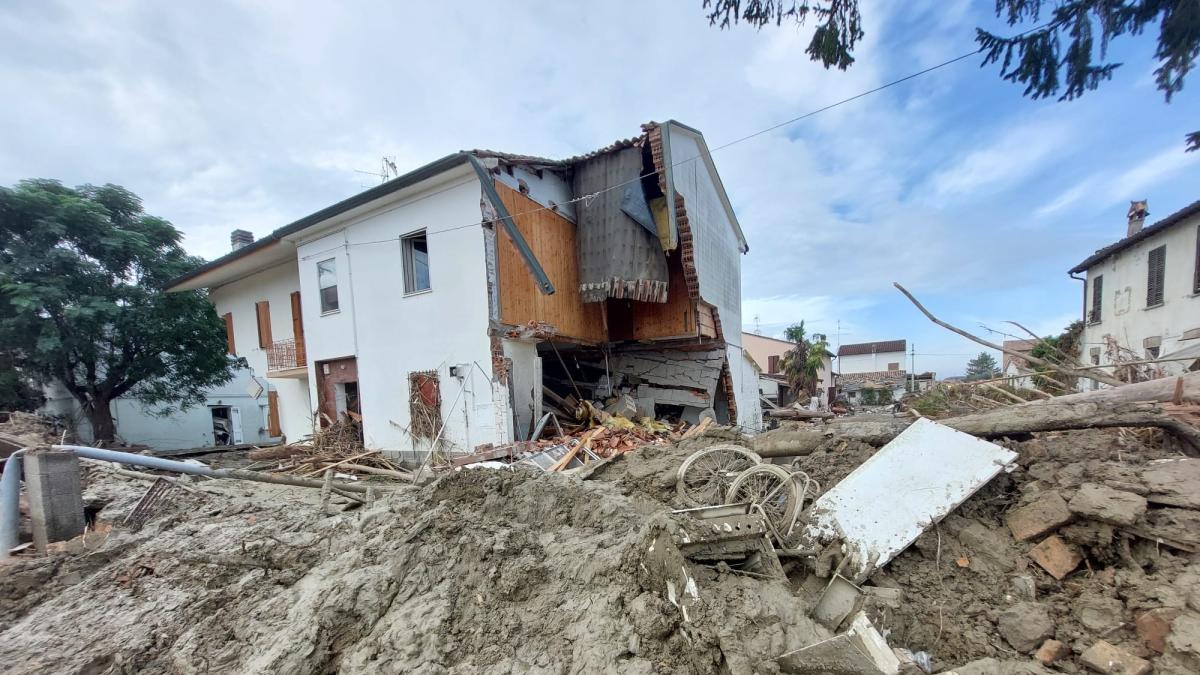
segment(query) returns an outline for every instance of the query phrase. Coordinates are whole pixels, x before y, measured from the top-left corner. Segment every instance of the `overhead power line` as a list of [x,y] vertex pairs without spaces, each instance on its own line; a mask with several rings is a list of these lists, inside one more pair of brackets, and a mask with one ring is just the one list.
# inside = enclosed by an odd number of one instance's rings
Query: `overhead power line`
[[[982,47],[971,51],[829,104],[714,147],[703,153],[674,163],[667,167],[673,169],[712,154],[860,99],[880,92],[972,57],[983,51]],[[600,190],[568,200],[559,206],[592,200],[597,196],[639,181],[646,177],[659,175],[660,169],[649,173],[640,175],[636,178],[605,187]],[[440,234],[462,229],[500,222],[506,218],[501,217],[477,221],[461,225],[426,231],[426,235]],[[354,246],[398,242],[400,237],[364,242],[346,243],[332,249]],[[454,185],[407,202],[406,205],[436,196],[461,186]],[[515,219],[519,217],[552,209],[547,206],[510,214],[508,218]],[[1048,24],[1042,24],[1016,35],[1021,36],[1041,29]],[[328,252],[307,255],[305,259]]]

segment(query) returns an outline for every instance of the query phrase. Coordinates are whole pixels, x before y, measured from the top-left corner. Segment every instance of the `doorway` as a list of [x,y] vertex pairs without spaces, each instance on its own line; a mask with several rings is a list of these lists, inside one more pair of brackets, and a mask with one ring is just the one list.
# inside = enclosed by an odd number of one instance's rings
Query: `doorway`
[[244,442],[241,420],[241,409],[236,407],[225,405],[209,406],[211,416],[214,445],[219,446],[230,446],[240,444]]
[[324,428],[345,418],[349,418],[361,423],[361,402],[357,371],[356,358],[351,357],[320,362],[316,366],[319,421],[320,426]]

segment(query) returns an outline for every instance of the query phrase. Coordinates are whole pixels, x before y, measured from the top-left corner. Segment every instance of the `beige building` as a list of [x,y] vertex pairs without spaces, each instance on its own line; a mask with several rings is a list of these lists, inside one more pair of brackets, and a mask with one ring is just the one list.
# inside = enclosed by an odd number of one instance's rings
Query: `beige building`
[[[774,390],[775,384],[768,385],[768,382],[781,383],[786,387],[786,381],[782,376],[781,362],[784,354],[795,347],[795,343],[783,339],[770,337],[748,332],[742,332],[742,349],[761,367],[760,386],[763,396],[778,404],[778,395]],[[818,388],[821,393],[821,401],[823,405],[831,400],[834,374],[832,363],[834,355],[827,351],[823,359],[823,367],[819,375]]]

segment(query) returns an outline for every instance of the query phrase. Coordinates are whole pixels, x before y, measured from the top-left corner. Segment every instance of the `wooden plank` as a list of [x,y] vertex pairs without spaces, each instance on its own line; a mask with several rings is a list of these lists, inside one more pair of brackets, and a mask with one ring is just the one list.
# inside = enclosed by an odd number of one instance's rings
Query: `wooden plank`
[[540,292],[511,239],[500,229],[497,236],[497,253],[500,282],[500,305],[501,319],[504,323],[518,325],[534,321],[545,322],[555,327],[560,335],[590,342],[604,342],[608,337],[599,303],[583,303],[579,293],[579,271],[577,255],[576,225],[515,190],[498,183],[496,188],[505,207],[513,214],[517,227],[555,287],[556,293],[548,296]]
[[282,435],[279,410],[278,395],[276,391],[268,391],[268,434],[272,437],[278,437]]

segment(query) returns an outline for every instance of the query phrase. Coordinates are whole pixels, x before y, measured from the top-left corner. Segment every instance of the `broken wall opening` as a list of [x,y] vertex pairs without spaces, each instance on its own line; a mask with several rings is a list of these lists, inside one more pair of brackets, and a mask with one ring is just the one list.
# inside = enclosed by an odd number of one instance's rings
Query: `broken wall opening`
[[582,402],[587,401],[602,407],[605,412],[633,420],[644,417],[671,422],[683,421],[695,424],[705,417],[713,417],[718,423],[727,424],[732,412],[720,377],[727,361],[724,350],[704,345],[653,347],[642,345],[609,345],[604,348],[544,341],[537,346],[542,362],[546,410],[553,412],[562,420],[574,420]]
[[437,370],[409,372],[410,420],[409,430],[413,437],[433,440],[441,426],[441,406],[440,387]]

